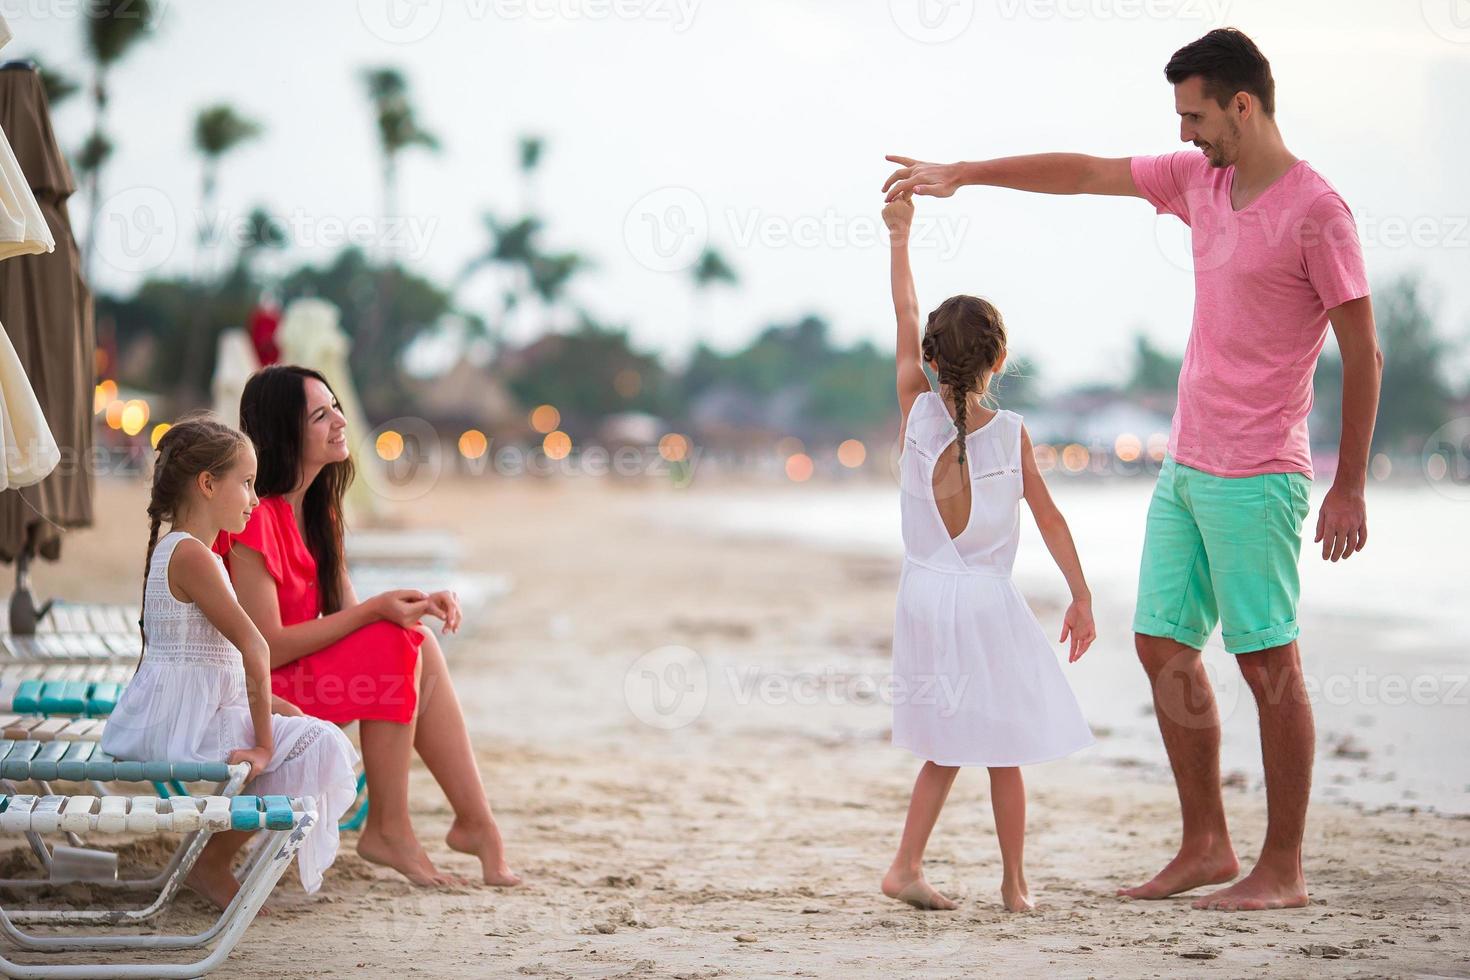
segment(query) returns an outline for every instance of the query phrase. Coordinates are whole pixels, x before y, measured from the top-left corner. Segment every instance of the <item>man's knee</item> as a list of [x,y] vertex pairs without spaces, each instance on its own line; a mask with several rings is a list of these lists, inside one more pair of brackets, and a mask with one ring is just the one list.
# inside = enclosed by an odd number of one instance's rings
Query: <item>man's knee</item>
[[1168,637],[1163,637],[1140,633],[1135,633],[1135,649],[1140,662],[1150,677],[1156,677],[1167,670],[1193,669],[1199,661],[1201,651]]
[[1260,705],[1279,704],[1289,700],[1296,702],[1305,701],[1305,690],[1298,648],[1295,640],[1279,646],[1235,655],[1243,677]]

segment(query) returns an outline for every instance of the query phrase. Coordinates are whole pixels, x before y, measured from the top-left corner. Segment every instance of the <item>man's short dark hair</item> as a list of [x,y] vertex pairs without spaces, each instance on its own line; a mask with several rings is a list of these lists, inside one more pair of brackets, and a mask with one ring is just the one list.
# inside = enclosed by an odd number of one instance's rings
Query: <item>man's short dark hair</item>
[[1268,60],[1249,37],[1235,28],[1221,28],[1212,31],[1175,52],[1164,69],[1169,83],[1176,85],[1191,77],[1198,76],[1202,79],[1205,93],[1224,109],[1237,92],[1246,91],[1255,97],[1268,118],[1274,117],[1274,82]]

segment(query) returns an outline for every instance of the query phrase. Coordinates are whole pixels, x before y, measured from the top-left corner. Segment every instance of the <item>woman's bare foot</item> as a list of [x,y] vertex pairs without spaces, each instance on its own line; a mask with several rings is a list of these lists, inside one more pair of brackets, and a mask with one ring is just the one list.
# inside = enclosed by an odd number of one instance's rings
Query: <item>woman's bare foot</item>
[[[185,879],[184,885],[189,888],[222,911],[228,907],[239,891],[239,882],[229,867],[219,867],[201,860],[197,862]],[[270,914],[268,908],[262,904],[256,916],[266,916]]]
[[1001,888],[1001,896],[1005,909],[1010,912],[1033,912],[1035,907],[1029,895],[1029,888],[1023,876],[1013,880],[1003,880]]
[[391,868],[402,874],[413,884],[425,887],[441,887],[461,882],[451,875],[438,871],[416,838],[411,833],[405,838],[390,838],[373,829],[365,828],[359,837],[356,847],[357,852],[364,860]]
[[938,892],[925,880],[921,871],[908,871],[891,868],[884,878],[882,884],[882,891],[885,896],[911,905],[922,910],[953,910],[958,908],[957,903]]
[[487,826],[475,826],[456,819],[446,836],[446,843],[453,850],[480,858],[485,884],[500,887],[512,887],[520,884],[523,880],[509,868],[504,858],[503,845],[497,828],[493,822]]
[[1208,844],[1201,848],[1181,849],[1174,859],[1151,880],[1141,885],[1117,890],[1117,896],[1141,899],[1161,899],[1205,885],[1225,883],[1234,879],[1239,871],[1239,863],[1227,838],[1218,845]]

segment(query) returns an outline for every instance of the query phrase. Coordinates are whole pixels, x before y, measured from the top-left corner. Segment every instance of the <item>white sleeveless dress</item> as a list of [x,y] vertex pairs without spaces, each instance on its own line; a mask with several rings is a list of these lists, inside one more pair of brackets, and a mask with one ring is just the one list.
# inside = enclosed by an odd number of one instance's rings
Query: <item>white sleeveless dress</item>
[[972,503],[968,526],[952,540],[936,505],[932,479],[937,459],[958,436],[949,409],[935,391],[920,393],[910,409],[900,458],[901,516],[905,556],[897,597],[893,650],[893,744],[937,764],[952,766],[1020,766],[1056,759],[1092,745],[1095,741],[1059,664],[1055,649],[1011,578],[1020,529],[1022,416],[1005,410],[966,437]]
[[[115,758],[142,761],[224,762],[233,750],[255,746],[255,730],[250,713],[242,655],[203,614],[195,603],[179,602],[169,589],[167,575],[172,553],[188,532],[176,531],[163,536],[155,546],[146,583],[143,612],[146,646],[140,667],[123,692],[105,728],[101,748]],[[266,769],[245,787],[253,795],[314,796],[319,820],[297,855],[302,886],[310,893],[319,888],[324,870],[333,863],[338,845],[338,822],[356,798],[356,749],[337,726],[315,718],[272,715],[274,753]],[[221,558],[211,553],[223,581],[234,592]]]

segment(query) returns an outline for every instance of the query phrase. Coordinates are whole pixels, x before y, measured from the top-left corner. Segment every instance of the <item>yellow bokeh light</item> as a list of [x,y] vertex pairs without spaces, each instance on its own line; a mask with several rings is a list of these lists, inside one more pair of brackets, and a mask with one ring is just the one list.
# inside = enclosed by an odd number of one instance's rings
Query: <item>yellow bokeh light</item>
[[478,430],[472,429],[462,433],[458,441],[458,447],[462,456],[468,459],[477,459],[483,456],[488,448],[488,441],[484,433]]
[[561,420],[560,412],[553,406],[546,403],[535,408],[530,415],[530,423],[535,431],[545,434],[557,429]]
[[120,416],[120,426],[127,435],[134,436],[141,432],[146,425],[149,417],[149,410],[147,404],[143,400],[134,399],[125,403]]
[[548,458],[559,460],[567,457],[571,449],[572,442],[568,434],[558,429],[547,434],[543,440],[543,450]]
[[397,460],[402,454],[404,449],[404,441],[401,434],[393,430],[385,430],[376,438],[375,447],[377,454],[382,460],[390,462]]
[[114,399],[106,406],[106,422],[109,427],[115,430],[120,429],[122,424],[122,418],[125,406],[124,402],[120,400]]
[[1149,457],[1155,461],[1162,461],[1166,455],[1168,442],[1169,438],[1167,434],[1161,433],[1152,433],[1149,438],[1147,444]]
[[160,440],[167,431],[171,428],[171,424],[167,423],[159,423],[153,427],[150,436],[150,443],[152,447],[156,449]]
[[1137,436],[1130,433],[1123,433],[1116,438],[1114,446],[1115,455],[1124,462],[1131,462],[1138,459],[1142,451],[1142,442]]
[[117,386],[115,382],[109,379],[96,384],[94,391],[94,414],[101,414],[111,402],[117,399]]
[[658,450],[661,457],[667,461],[674,462],[682,461],[687,457],[689,449],[689,440],[680,433],[667,433],[659,439]]
[[615,391],[622,397],[632,399],[640,393],[642,385],[642,377],[637,370],[630,368],[624,368],[616,373],[613,383]]
[[866,458],[866,447],[859,439],[848,439],[840,444],[837,451],[838,460],[844,466],[851,468],[856,468],[862,465]]
[[785,464],[785,472],[788,478],[794,482],[804,482],[812,476],[814,468],[811,458],[804,453],[797,452],[787,457]]
[[1090,457],[1088,450],[1082,445],[1074,443],[1066,446],[1062,452],[1062,465],[1068,472],[1075,473],[1080,472],[1087,467]]

